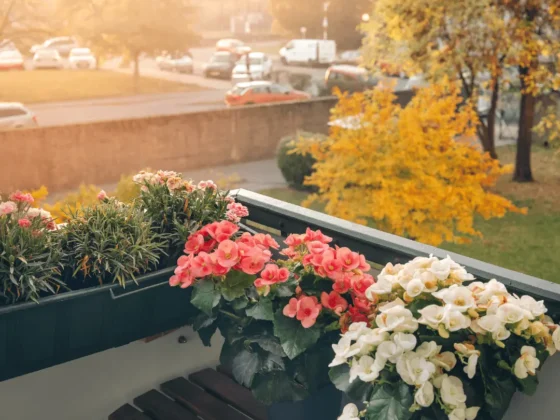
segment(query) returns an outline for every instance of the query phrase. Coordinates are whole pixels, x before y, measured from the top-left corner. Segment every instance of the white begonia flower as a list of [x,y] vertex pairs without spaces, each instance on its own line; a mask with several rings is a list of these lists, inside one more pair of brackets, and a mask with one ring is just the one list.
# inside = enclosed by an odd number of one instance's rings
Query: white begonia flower
[[462,355],[467,356],[468,358],[467,366],[464,367],[464,371],[468,376],[470,380],[475,376],[478,359],[480,355],[480,351],[476,350],[476,349],[472,344],[468,343],[455,343],[454,346],[455,350]]
[[535,319],[531,312],[514,303],[506,303],[497,307],[496,315],[502,323],[507,324],[513,324],[521,321],[524,319]]
[[342,416],[339,416],[337,420],[360,420],[359,415],[359,411],[356,405],[352,403],[350,403],[345,406],[341,415]]
[[434,387],[432,383],[428,381],[423,384],[420,388],[418,388],[415,394],[415,401],[419,406],[423,407],[427,407],[431,406],[434,400]]
[[437,329],[439,325],[444,319],[445,315],[445,311],[443,307],[438,305],[429,305],[422,309],[418,311],[421,316],[418,321],[421,324],[427,325],[433,329]]
[[369,333],[370,329],[368,327],[366,322],[356,322],[351,324],[350,325],[348,329],[348,330],[343,336],[348,338],[352,340],[356,340],[361,336],[365,334]]
[[429,360],[435,364],[435,365],[444,369],[448,371],[452,370],[455,366],[457,362],[455,355],[451,352],[444,352],[436,355]]
[[365,293],[367,298],[372,301],[376,300],[373,295],[379,295],[388,294],[392,292],[393,284],[397,283],[397,277],[398,273],[402,270],[403,266],[399,264],[394,266],[390,263],[388,263],[377,277],[377,281],[368,288]]
[[479,358],[479,354],[471,354],[468,359],[468,361],[467,366],[464,367],[464,371],[467,375],[469,379],[471,379],[475,376],[476,372],[477,364]]
[[471,318],[468,316],[457,310],[453,309],[450,310],[446,308],[445,315],[443,321],[444,326],[447,330],[452,332],[457,331],[463,329],[469,328],[471,324]]
[[486,283],[476,282],[469,284],[468,288],[472,291],[478,304],[482,305],[486,305],[492,297],[501,296],[509,296],[506,286],[494,279],[493,279]]
[[397,332],[391,335],[391,340],[397,345],[404,351],[410,351],[415,348],[417,343],[417,339],[415,335],[401,332]]
[[518,303],[520,307],[526,310],[531,312],[534,317],[538,317],[545,314],[548,311],[543,301],[536,301],[533,297],[526,295],[519,297]]
[[[477,329],[487,332],[491,333],[494,340],[504,340],[510,337],[510,331],[505,328],[504,325],[497,315],[486,315],[471,323],[471,327],[473,331],[478,332]],[[473,323],[475,326],[473,329]]]
[[466,401],[466,396],[464,392],[463,385],[460,379],[454,376],[448,376],[443,379],[441,386],[440,393],[442,400],[444,404],[451,408],[460,407],[464,405]]
[[359,353],[360,349],[352,345],[350,337],[343,336],[337,344],[333,344],[332,347],[335,354],[335,358],[333,360],[329,365],[329,367],[334,367],[346,363],[349,358],[354,356]]
[[560,326],[556,326],[556,328],[552,334],[552,339],[554,346],[557,351],[560,351]]
[[414,279],[413,279],[407,284],[405,289],[407,294],[412,298],[419,296],[422,293],[426,290],[424,284],[420,278],[416,278]]
[[420,279],[424,285],[425,291],[430,293],[434,292],[438,290],[438,280],[436,276],[432,273],[428,271],[424,271],[424,272],[420,274]]
[[414,352],[407,352],[400,357],[396,365],[397,371],[403,380],[405,382],[409,385],[421,386],[430,379],[436,370],[436,366],[431,362],[418,355]]
[[380,357],[392,363],[397,363],[398,359],[402,356],[404,352],[402,348],[395,343],[391,341],[382,342],[378,347],[376,352],[376,356]]
[[445,259],[433,261],[428,271],[432,273],[441,281],[446,280],[449,276],[451,272],[451,265],[453,262],[448,255]]
[[481,407],[469,407],[471,408],[458,407],[448,414],[449,420],[474,420],[476,417]]
[[475,278],[472,274],[468,273],[465,268],[460,266],[457,264],[458,268],[456,268],[452,267],[450,275],[451,278],[458,280],[461,282],[470,281],[474,280]]
[[370,356],[366,355],[358,359],[354,359],[351,366],[350,371],[350,375],[349,382],[351,383],[357,378],[365,382],[372,382],[379,377],[380,372],[385,366],[385,360],[378,358],[375,359]]
[[456,285],[452,285],[451,287],[432,293],[433,296],[444,301],[448,305],[452,308],[461,312],[466,312],[468,309],[476,307],[476,303],[472,293],[467,287],[463,286]]
[[410,265],[416,269],[429,269],[433,264],[435,262],[439,261],[437,257],[432,256],[431,254],[429,257],[415,257],[413,260],[406,264],[406,265]]
[[436,376],[432,379],[431,383],[432,382],[435,388],[440,389],[441,389],[444,379],[448,377],[450,375],[445,374],[441,374],[441,375]]
[[415,332],[418,327],[418,323],[410,310],[399,304],[397,305],[385,305],[380,310],[381,313],[376,317],[376,322],[377,326],[385,331],[404,332]]
[[362,343],[365,345],[377,346],[381,344],[381,343],[390,339],[390,334],[386,331],[384,331],[380,328],[376,328],[367,331],[367,332],[359,336],[357,343]]
[[433,341],[429,341],[431,342],[425,342],[421,343],[415,351],[418,355],[426,359],[429,359],[433,357],[439,353],[441,349],[441,346],[437,345],[437,343]]
[[521,379],[526,379],[529,375],[534,376],[536,373],[536,369],[539,367],[540,363],[539,359],[536,356],[536,349],[531,346],[523,346],[521,349],[521,356],[517,360],[514,365],[514,372],[515,376]]

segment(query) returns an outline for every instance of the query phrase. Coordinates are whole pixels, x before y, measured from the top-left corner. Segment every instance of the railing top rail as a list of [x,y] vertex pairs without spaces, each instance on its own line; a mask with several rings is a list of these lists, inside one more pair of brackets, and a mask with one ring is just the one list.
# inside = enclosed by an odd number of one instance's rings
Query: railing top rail
[[395,262],[404,262],[417,256],[427,256],[431,254],[440,258],[445,258],[448,254],[455,261],[463,266],[478,279],[489,280],[494,278],[519,292],[530,294],[538,298],[560,302],[560,285],[543,279],[527,275],[468,257],[360,225],[246,190],[240,189],[231,193],[237,200],[248,207],[250,212],[249,220],[290,233],[300,233],[307,226],[316,229],[318,228],[336,240],[337,244],[350,247],[365,254],[368,259],[374,254],[377,258],[371,260],[378,263]]

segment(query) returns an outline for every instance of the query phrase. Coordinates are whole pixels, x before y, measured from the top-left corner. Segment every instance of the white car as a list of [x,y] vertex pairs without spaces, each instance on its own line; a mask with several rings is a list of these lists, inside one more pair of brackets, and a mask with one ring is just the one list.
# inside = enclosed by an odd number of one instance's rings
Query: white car
[[36,52],[32,60],[32,65],[33,69],[63,69],[64,65],[60,55],[57,50],[42,49]]
[[69,58],[69,65],[71,69],[95,69],[97,65],[97,61],[95,57],[89,48],[75,48],[70,51]]
[[78,47],[78,43],[74,38],[70,37],[58,37],[46,40],[43,44],[35,45],[30,49],[30,53],[34,54],[40,50],[45,49],[54,49],[58,51],[60,55],[68,55],[72,49]]
[[35,115],[21,103],[4,103],[0,102],[0,130],[6,130],[24,128],[30,128],[38,126]]
[[17,50],[8,50],[0,51],[0,70],[25,70],[24,61],[23,57],[20,52],[16,49]]
[[245,81],[269,79],[271,77],[273,64],[271,58],[266,54],[259,52],[252,52],[242,57],[236,64],[232,73],[232,81],[236,83]]
[[155,58],[159,69],[163,71],[176,71],[180,73],[192,74],[194,69],[193,59],[187,55],[179,57],[174,57],[169,54],[164,54]]
[[279,52],[283,65],[290,65],[295,64],[312,65],[316,64],[323,65],[330,65],[336,61],[336,56],[337,46],[334,40],[300,39],[294,39],[287,43]]

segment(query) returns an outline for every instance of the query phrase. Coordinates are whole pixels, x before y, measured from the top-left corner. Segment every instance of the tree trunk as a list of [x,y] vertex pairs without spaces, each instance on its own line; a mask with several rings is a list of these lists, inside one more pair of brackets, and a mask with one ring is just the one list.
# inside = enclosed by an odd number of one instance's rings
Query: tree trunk
[[491,102],[488,116],[487,129],[487,135],[485,151],[488,152],[493,159],[497,159],[498,158],[495,147],[495,134],[496,114],[498,105],[499,93],[499,77],[495,76],[493,83]]
[[134,80],[134,89],[135,93],[139,93],[139,79],[140,75],[139,62],[139,53],[134,53],[133,59],[134,61],[134,74],[133,72]]
[[526,92],[526,83],[525,78],[529,72],[529,68],[525,67],[521,67],[519,72],[521,84],[521,98],[519,126],[518,132],[515,168],[513,180],[517,182],[534,182],[531,167],[531,155],[532,133],[534,118],[536,101],[536,97],[531,94]]

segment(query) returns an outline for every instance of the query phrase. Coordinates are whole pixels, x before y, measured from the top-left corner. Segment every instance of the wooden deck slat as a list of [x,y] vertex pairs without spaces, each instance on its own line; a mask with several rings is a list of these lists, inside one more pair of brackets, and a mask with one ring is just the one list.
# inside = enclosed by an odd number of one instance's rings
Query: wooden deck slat
[[161,385],[162,391],[197,414],[205,420],[249,420],[249,418],[234,409],[222,401],[198,387],[184,378],[177,378]]
[[129,404],[125,404],[111,414],[109,416],[108,420],[152,420],[141,412]]
[[136,405],[155,420],[197,420],[197,418],[194,414],[183,407],[176,402],[171,400],[156,390],[152,390],[134,399],[134,404]]
[[250,390],[238,384],[229,377],[212,369],[205,369],[189,376],[189,380],[201,387],[211,394],[225,401],[256,420],[267,420],[267,410],[265,406],[256,400]]

